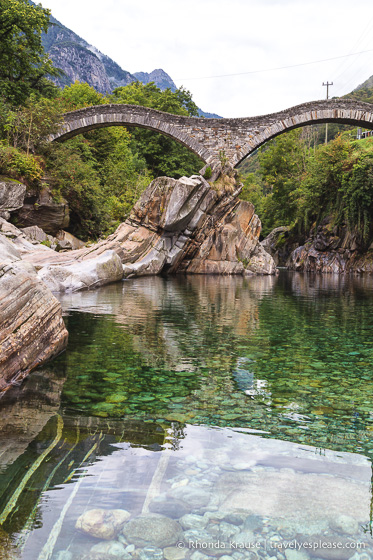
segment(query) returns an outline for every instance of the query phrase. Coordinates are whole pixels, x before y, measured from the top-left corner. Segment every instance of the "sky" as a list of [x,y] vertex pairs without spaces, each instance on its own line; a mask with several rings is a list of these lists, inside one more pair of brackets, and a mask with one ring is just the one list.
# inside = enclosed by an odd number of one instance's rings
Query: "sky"
[[373,0],[187,0],[62,0],[40,0],[43,6],[50,9],[55,18],[114,60],[124,69],[132,73],[138,71],[149,72],[160,67],[169,74],[178,87],[182,86],[191,92],[196,103],[202,110],[218,114],[224,117],[246,117],[276,112],[307,101],[325,99],[327,89],[321,84],[332,81],[329,92],[330,96],[340,96],[350,92],[373,74]]

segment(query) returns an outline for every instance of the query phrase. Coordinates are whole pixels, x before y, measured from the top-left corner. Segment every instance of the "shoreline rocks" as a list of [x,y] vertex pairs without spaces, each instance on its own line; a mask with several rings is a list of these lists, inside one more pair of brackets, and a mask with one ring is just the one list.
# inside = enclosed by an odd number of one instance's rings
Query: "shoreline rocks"
[[0,245],[0,393],[9,388],[11,384],[18,383],[33,369],[60,353],[67,345],[68,334],[62,318],[62,312],[60,303],[42,281],[37,277],[36,272],[30,264],[22,262],[18,253],[10,241],[0,238]]
[[326,274],[332,273],[336,274],[373,273],[373,242],[370,246],[362,240],[361,236],[351,232],[346,226],[333,226],[332,218],[327,217],[317,226],[311,227],[308,239],[287,227],[277,227],[260,244],[271,254],[278,266],[282,266],[290,270],[301,272],[310,272]]
[[24,259],[36,266],[40,277],[47,279],[51,288],[56,291],[72,289],[84,289],[118,280],[120,275],[99,284],[74,281],[74,287],[63,281],[52,281],[49,273],[40,271],[47,267],[49,271],[53,270],[54,277],[65,277],[66,273],[61,270],[73,266],[77,276],[84,271],[83,263],[97,259],[107,251],[115,252],[123,265],[122,275],[126,278],[161,274],[238,274],[245,275],[258,274],[273,275],[276,271],[273,259],[259,244],[261,222],[255,214],[253,205],[238,199],[240,187],[233,193],[217,193],[203,177],[197,176],[183,177],[177,180],[162,176],[151,183],[134,207],[128,219],[108,238],[90,247],[64,253],[34,251],[24,255]]

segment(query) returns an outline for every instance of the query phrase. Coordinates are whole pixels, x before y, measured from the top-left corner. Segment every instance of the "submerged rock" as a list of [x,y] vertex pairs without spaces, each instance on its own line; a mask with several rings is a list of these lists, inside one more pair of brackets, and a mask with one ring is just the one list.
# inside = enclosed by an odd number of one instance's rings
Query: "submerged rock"
[[148,546],[139,551],[139,556],[140,560],[163,560],[164,557],[162,549],[152,546]]
[[103,554],[118,558],[122,560],[131,560],[131,554],[127,553],[124,546],[120,542],[113,540],[110,541],[104,541],[99,543],[95,545],[91,548],[90,552],[96,554]]
[[172,498],[165,496],[159,496],[152,501],[149,505],[149,510],[150,512],[164,515],[173,519],[178,519],[184,516],[189,513],[190,509],[183,501]]
[[169,547],[181,540],[183,535],[181,526],[177,521],[158,514],[150,514],[136,517],[130,520],[124,527],[122,532],[127,540],[139,547],[153,546],[159,548]]
[[130,517],[130,513],[125,510],[118,509],[108,510],[98,508],[87,511],[79,517],[76,523],[75,528],[94,537],[110,541],[116,537],[123,527],[125,523]]
[[211,494],[207,491],[197,487],[190,485],[184,486],[173,489],[170,493],[174,498],[181,500],[185,503],[192,508],[201,508],[207,506],[211,498]]

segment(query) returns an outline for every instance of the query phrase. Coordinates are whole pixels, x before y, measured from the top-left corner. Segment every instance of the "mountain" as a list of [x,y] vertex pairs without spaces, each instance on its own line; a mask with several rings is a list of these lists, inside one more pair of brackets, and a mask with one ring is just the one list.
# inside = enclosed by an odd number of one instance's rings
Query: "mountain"
[[364,83],[360,85],[356,88],[349,94],[343,97],[371,103],[373,103],[373,76],[369,77]]
[[86,82],[102,93],[111,93],[114,88],[127,85],[136,80],[136,77],[124,70],[115,62],[62,24],[52,16],[50,20],[52,24],[47,34],[43,33],[42,42],[45,50],[49,55],[55,66],[59,68],[64,72],[64,76],[55,79],[55,83],[61,87],[72,84],[77,80],[82,82]]
[[[145,84],[152,82],[162,90],[169,88],[174,92],[177,88],[171,77],[163,69],[155,69],[151,73],[141,72],[131,73],[121,68],[114,60],[102,53],[94,46],[90,44],[51,16],[51,26],[47,33],[43,33],[42,38],[43,47],[52,60],[55,66],[63,71],[64,75],[53,80],[60,88],[78,81],[86,82],[102,94],[111,93],[115,88],[128,85],[136,80]],[[222,118],[215,114],[205,112],[199,109],[199,116]]]
[[157,69],[152,71],[151,73],[141,72],[137,72],[133,74],[137,80],[145,84],[153,82],[162,90],[169,88],[172,92],[176,91],[177,87],[169,75],[161,69]]

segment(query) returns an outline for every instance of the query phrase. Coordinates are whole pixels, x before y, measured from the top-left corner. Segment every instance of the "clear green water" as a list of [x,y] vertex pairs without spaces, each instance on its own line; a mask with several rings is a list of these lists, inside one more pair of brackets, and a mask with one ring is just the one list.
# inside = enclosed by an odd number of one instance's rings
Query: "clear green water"
[[[74,529],[78,516],[92,508],[125,509],[134,518],[142,512],[159,511],[169,518],[172,507],[180,508],[174,516],[183,532],[185,559],[200,560],[191,542],[215,539],[215,544],[243,537],[259,546],[256,550],[200,548],[198,552],[213,556],[229,555],[236,560],[247,558],[286,558],[282,544],[293,539],[338,542],[345,546],[329,558],[372,558],[373,367],[373,278],[322,277],[283,273],[277,278],[220,278],[216,277],[144,278],[115,285],[93,292],[62,296],[70,340],[67,352],[29,378],[24,386],[10,391],[0,403],[1,425],[0,448],[0,548],[5,558],[74,560],[87,553],[93,559],[110,558],[107,553],[89,552],[100,540]],[[153,537],[157,552],[150,551],[122,535],[116,535],[119,553],[127,560],[179,560]],[[303,558],[326,558],[325,552],[302,549]],[[193,530],[181,513],[197,515]],[[365,552],[346,546],[362,541]],[[200,493],[200,501],[193,502],[193,493]]]

